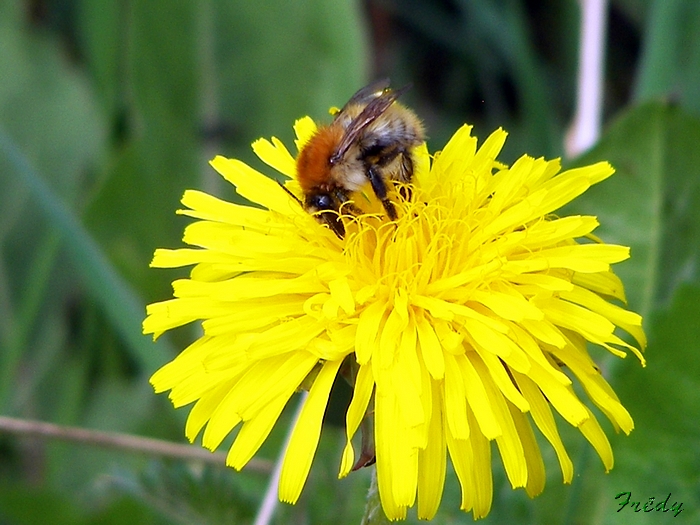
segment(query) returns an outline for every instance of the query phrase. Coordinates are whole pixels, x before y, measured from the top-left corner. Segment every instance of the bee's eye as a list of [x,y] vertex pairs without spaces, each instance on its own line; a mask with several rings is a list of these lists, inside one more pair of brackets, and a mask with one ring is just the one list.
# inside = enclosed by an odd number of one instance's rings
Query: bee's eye
[[319,210],[330,210],[334,209],[334,203],[332,197],[328,194],[318,194],[310,196],[307,200],[307,206],[314,209]]

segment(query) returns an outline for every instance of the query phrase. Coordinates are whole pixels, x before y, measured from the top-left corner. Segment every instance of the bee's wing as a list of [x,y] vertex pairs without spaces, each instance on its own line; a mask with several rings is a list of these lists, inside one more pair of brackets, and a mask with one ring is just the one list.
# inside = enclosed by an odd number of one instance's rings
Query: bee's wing
[[[331,164],[335,164],[344,156],[347,151],[357,140],[362,131],[371,123],[384,113],[400,95],[410,88],[410,84],[397,90],[389,90],[385,87],[383,91],[370,100],[358,116],[353,119],[348,126],[339,144],[330,159]],[[371,95],[369,93],[376,93],[375,85],[379,85],[382,82],[389,82],[383,80],[364,88],[357,93],[353,98],[358,97],[364,90],[368,92],[361,95],[365,98]],[[373,87],[373,92],[368,90]]]
[[355,105],[359,104],[363,105],[368,103],[373,99],[381,96],[389,87],[390,81],[387,77],[374,82],[357,91],[342,108],[341,113],[349,107]]

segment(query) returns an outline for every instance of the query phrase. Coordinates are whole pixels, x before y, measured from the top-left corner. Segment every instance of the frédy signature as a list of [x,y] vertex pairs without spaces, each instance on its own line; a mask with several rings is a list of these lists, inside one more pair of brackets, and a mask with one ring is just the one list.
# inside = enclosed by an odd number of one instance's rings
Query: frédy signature
[[631,509],[637,512],[650,512],[655,511],[670,512],[668,511],[674,512],[674,518],[684,510],[682,507],[682,502],[675,502],[669,506],[669,502],[671,497],[671,493],[661,502],[654,504],[655,499],[652,495],[643,505],[641,501],[631,501],[632,492],[622,492],[615,496],[615,500],[621,500],[617,503],[621,506],[617,511],[618,512],[622,511],[625,507],[629,505]]

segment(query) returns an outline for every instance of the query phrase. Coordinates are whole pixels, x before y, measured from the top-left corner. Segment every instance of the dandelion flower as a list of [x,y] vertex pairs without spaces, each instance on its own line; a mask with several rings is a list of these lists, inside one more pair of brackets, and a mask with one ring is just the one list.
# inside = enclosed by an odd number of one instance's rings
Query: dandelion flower
[[[193,321],[201,320],[203,335],[150,379],[157,392],[168,391],[175,407],[192,404],[185,430],[191,441],[203,430],[202,446],[213,450],[240,424],[226,464],[240,470],[259,449],[291,396],[304,384],[311,387],[285,454],[279,490],[280,500],[294,503],[301,493],[314,456],[329,395],[344,362],[354,370],[353,396],[346,414],[347,443],[340,462],[339,477],[349,474],[357,458],[352,440],[364,417],[373,417],[377,480],[382,506],[389,520],[405,519],[407,509],[416,505],[419,518],[432,519],[441,501],[448,455],[462,488],[461,508],[478,518],[488,514],[492,499],[491,444],[494,440],[510,484],[534,496],[544,488],[544,466],[532,423],[555,450],[565,482],[571,482],[574,468],[559,435],[552,410],[582,433],[599,455],[607,471],[614,465],[611,447],[594,414],[573,390],[577,381],[591,402],[619,429],[629,434],[634,423],[588,353],[588,342],[622,358],[631,350],[639,359],[646,343],[639,315],[625,309],[624,287],[610,266],[628,258],[629,248],[604,243],[591,234],[599,223],[594,216],[555,216],[556,210],[614,172],[606,162],[561,172],[559,161],[523,156],[510,167],[496,161],[507,134],[497,129],[479,148],[469,126],[463,126],[431,160],[424,145],[418,148],[410,201],[393,194],[400,218],[388,223],[370,189],[357,198],[364,215],[344,217],[346,236],[341,240],[309,214],[276,182],[238,160],[216,157],[210,164],[255,206],[232,204],[197,191],[185,191],[179,213],[198,219],[184,230],[184,242],[192,248],[157,250],[151,266],[165,268],[194,265],[189,278],[174,281],[174,299],[149,305],[143,329],[154,336]],[[285,188],[299,196],[294,158],[276,138],[256,141],[252,147],[261,160],[288,178]],[[314,132],[315,123],[306,117],[295,124],[298,150]]]

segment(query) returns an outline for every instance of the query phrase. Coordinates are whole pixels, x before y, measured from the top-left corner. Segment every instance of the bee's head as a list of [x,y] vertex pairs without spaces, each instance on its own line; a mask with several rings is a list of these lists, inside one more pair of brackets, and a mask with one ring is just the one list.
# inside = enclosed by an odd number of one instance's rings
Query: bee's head
[[345,235],[345,229],[339,214],[340,203],[332,194],[325,192],[318,192],[307,195],[304,202],[305,209],[311,213],[314,213],[322,223],[327,225],[341,240]]

